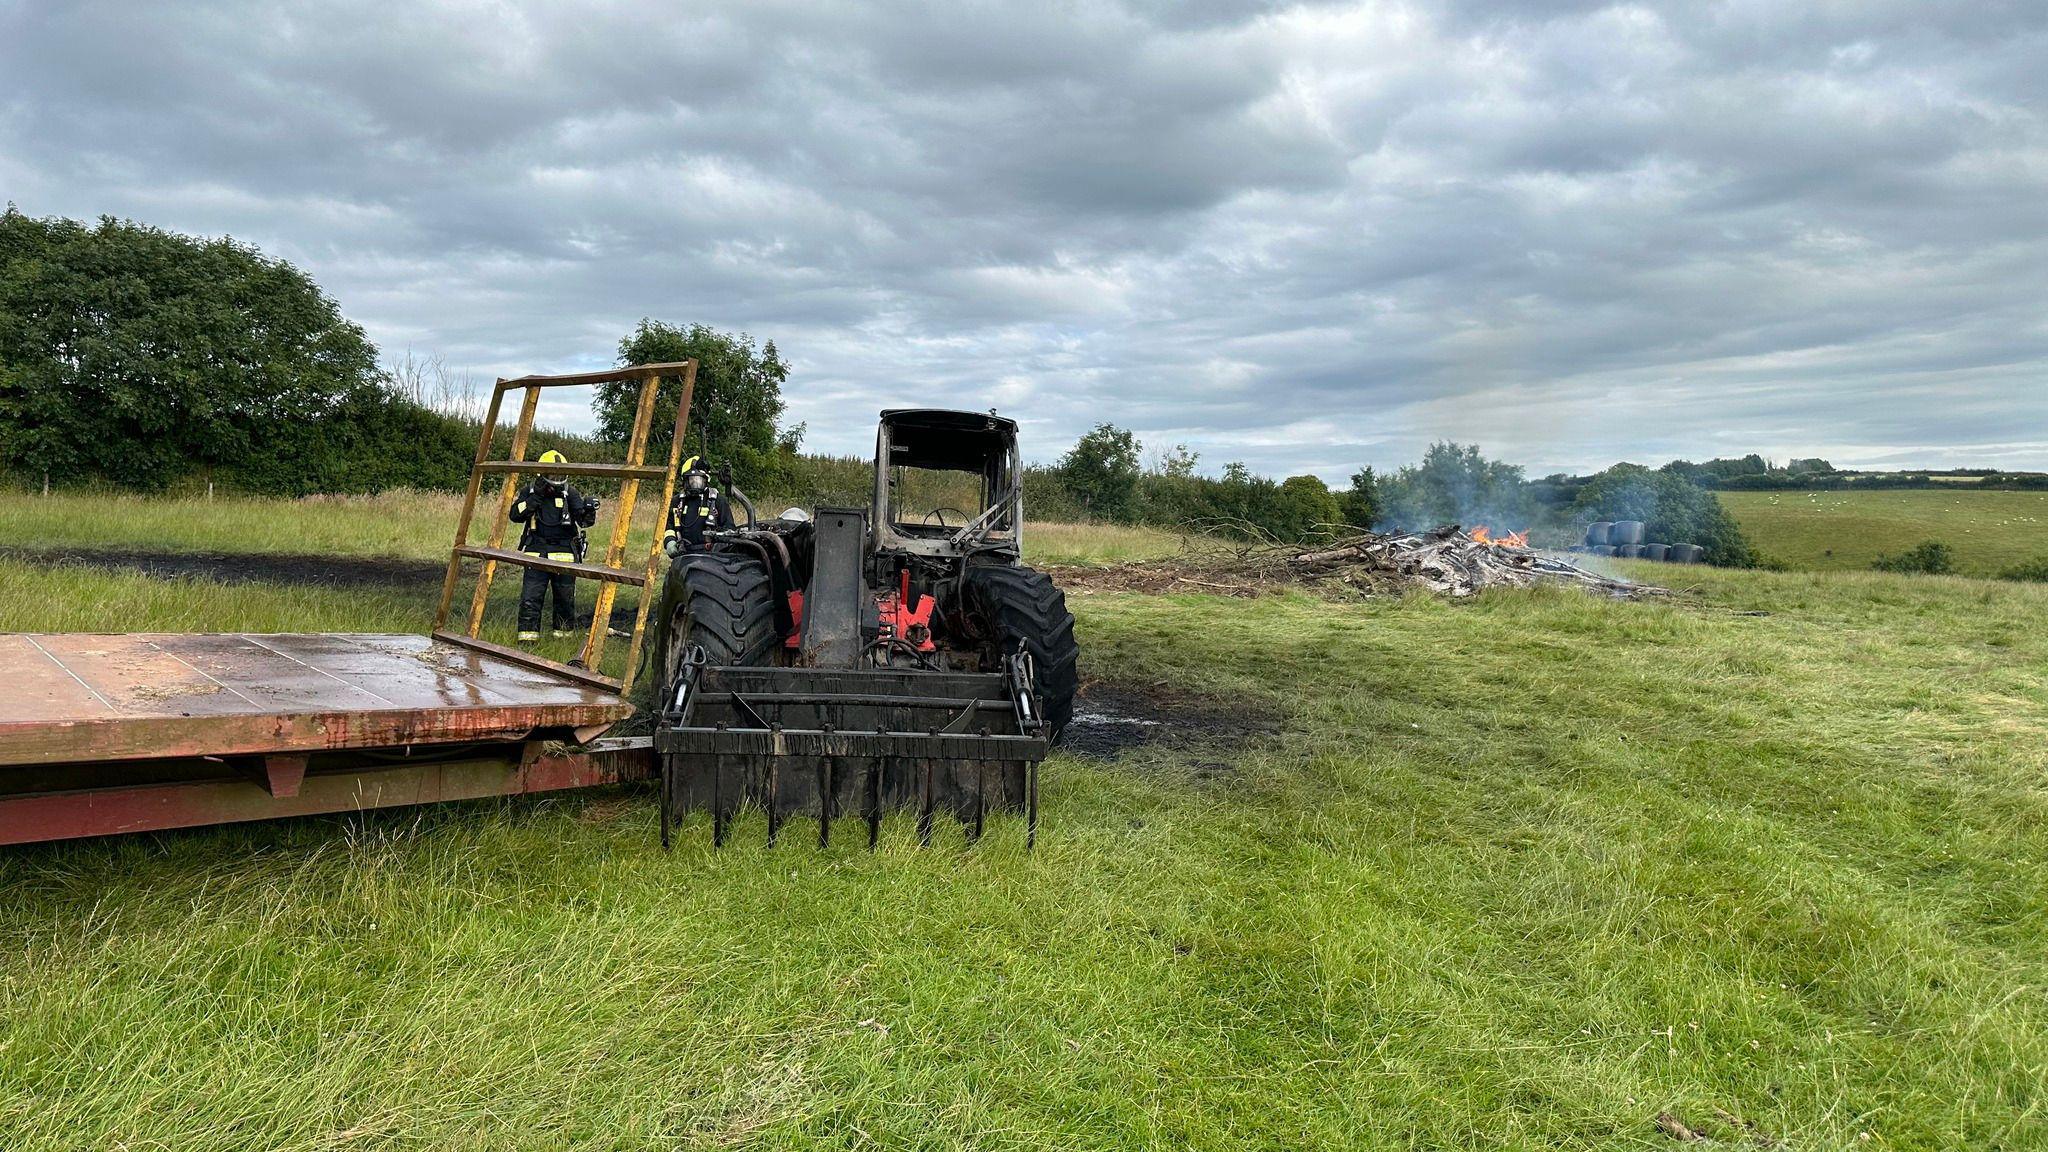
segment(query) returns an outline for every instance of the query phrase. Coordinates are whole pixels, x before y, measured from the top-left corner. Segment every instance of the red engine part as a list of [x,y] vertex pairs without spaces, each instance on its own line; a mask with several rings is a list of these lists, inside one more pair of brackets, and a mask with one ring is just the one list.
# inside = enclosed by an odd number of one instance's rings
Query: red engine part
[[785,649],[798,650],[801,645],[802,626],[804,607],[804,598],[801,590],[792,590],[787,595],[792,621],[792,629],[784,643]]
[[901,571],[898,589],[878,595],[876,599],[880,629],[878,639],[885,643],[901,639],[920,653],[935,651],[936,645],[931,634],[931,616],[936,604],[930,596],[920,594],[912,598],[909,587],[908,569]]

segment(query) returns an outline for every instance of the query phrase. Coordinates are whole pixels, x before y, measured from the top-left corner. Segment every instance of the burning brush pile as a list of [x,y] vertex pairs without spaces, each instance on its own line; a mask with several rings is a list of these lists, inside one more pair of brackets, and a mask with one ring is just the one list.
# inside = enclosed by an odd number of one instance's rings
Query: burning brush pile
[[1525,533],[1495,536],[1482,527],[1469,532],[1454,523],[1425,532],[1384,533],[1350,530],[1311,546],[1264,543],[1191,547],[1176,557],[1100,568],[1062,568],[1054,576],[1067,588],[1150,592],[1203,591],[1249,596],[1283,586],[1345,588],[1369,595],[1396,594],[1417,587],[1442,595],[1463,598],[1488,588],[1564,583],[1626,600],[1669,594],[1668,590],[1597,573],[1558,556],[1528,546]]

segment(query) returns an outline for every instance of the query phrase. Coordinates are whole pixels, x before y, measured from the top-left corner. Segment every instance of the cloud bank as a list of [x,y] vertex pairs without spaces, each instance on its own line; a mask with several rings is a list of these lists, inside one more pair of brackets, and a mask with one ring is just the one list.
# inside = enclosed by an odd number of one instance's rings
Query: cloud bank
[[[1414,459],[1433,438],[1460,438],[1541,470],[1756,451],[1869,464],[2048,466],[2048,11],[2032,3],[1339,4],[1127,3],[917,5],[776,0],[728,7],[620,2],[578,10],[543,4],[0,4],[0,194],[32,214],[121,215],[184,231],[233,234],[306,267],[389,353],[430,352],[477,376],[594,367],[642,315],[772,337],[796,368],[788,396],[813,448],[863,453],[883,405],[997,406],[1024,419],[1032,455],[1049,458],[1097,420],[1272,473],[1346,474]],[[548,415],[575,426],[589,414],[570,403]]]

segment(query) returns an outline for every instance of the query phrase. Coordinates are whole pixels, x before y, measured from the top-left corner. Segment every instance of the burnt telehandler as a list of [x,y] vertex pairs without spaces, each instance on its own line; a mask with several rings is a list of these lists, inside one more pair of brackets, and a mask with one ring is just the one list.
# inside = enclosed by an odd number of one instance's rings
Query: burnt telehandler
[[1025,810],[1028,840],[1036,837],[1037,765],[1068,722],[1077,685],[1075,626],[1058,587],[1021,561],[1022,473],[1015,422],[989,413],[900,408],[880,415],[872,501],[867,508],[823,507],[764,520],[727,484],[748,515],[740,528],[706,533],[706,548],[674,557],[657,601],[650,661],[659,674],[654,745],[660,760],[664,844],[677,815],[709,808],[717,844],[742,804],[765,809],[771,842],[790,813],[814,813],[824,842],[835,815],[858,814],[873,845],[885,809],[915,809],[920,839],[929,839],[935,811],[951,811],[977,836],[989,809]]

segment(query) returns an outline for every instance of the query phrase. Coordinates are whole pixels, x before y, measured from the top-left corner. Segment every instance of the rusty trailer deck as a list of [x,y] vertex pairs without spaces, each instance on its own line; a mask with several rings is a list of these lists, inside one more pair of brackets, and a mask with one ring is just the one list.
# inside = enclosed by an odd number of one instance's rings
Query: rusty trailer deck
[[651,762],[643,742],[609,741],[590,749],[575,748],[633,712],[631,704],[613,692],[470,648],[417,635],[349,634],[0,634],[0,665],[11,669],[15,683],[0,698],[0,844],[576,787],[647,774]]

